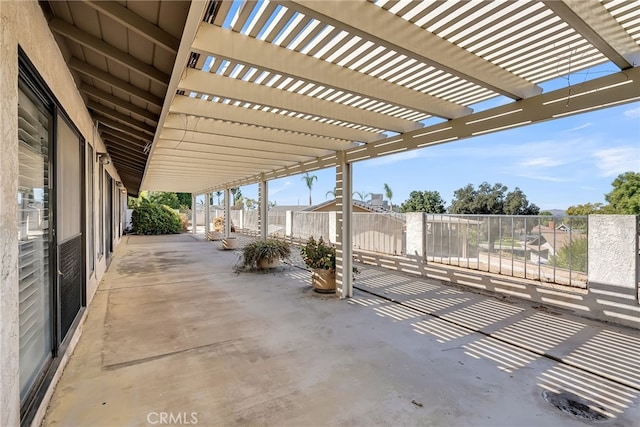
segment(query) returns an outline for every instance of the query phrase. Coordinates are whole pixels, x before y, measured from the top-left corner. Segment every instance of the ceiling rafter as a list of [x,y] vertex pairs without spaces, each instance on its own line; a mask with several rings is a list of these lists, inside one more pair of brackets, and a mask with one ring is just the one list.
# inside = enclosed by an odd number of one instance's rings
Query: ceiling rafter
[[124,133],[132,137],[146,142],[151,141],[153,135],[149,135],[148,132],[138,130],[128,125],[113,119],[106,117],[102,115],[94,114],[93,117],[98,122],[106,127],[114,129]]
[[137,120],[129,116],[114,109],[99,103],[90,100],[87,104],[88,109],[101,114],[110,118],[118,120],[127,124],[134,128],[148,133],[152,136],[155,132],[155,127],[147,124],[143,122]]
[[[275,0],[280,4],[355,35],[359,36],[414,59],[432,66],[491,90],[514,99],[526,98],[542,93],[541,88],[429,32],[415,25],[407,25],[406,21],[376,6],[365,0],[341,2],[297,0]],[[417,43],[407,44],[407,40],[421,40]]]
[[155,123],[158,121],[158,115],[150,111],[130,103],[116,96],[90,85],[84,83],[80,85],[79,90],[93,98],[125,110],[133,114],[135,114]]
[[233,32],[225,30],[212,24],[202,23],[193,44],[193,50],[199,53],[228,59],[260,69],[318,84],[373,99],[405,107],[431,115],[447,118],[460,117],[471,113],[471,109],[413,90],[361,73],[354,71],[296,52]]
[[193,69],[187,69],[185,74],[179,85],[180,89],[231,99],[303,113],[321,117],[334,119],[372,127],[391,130],[397,132],[405,132],[423,127],[420,123],[345,105],[287,91],[214,74]]
[[163,100],[147,91],[115,77],[110,74],[76,58],[72,58],[68,63],[69,67],[89,77],[94,78],[108,85],[123,91],[143,101],[158,107],[162,107]]
[[[130,144],[137,146],[143,147],[150,143],[151,139],[146,134],[142,134],[139,136],[144,136],[145,139],[132,137],[130,133],[122,130],[118,127],[114,126],[107,126],[103,121],[109,121],[109,119],[105,118],[99,121],[98,126],[98,132],[105,132],[111,135],[121,139],[123,141],[129,141]],[[130,132],[134,129],[129,128]],[[114,124],[119,125],[117,122]]]
[[150,65],[124,52],[100,39],[66,22],[59,18],[53,18],[49,23],[51,30],[79,44],[115,61],[133,71],[162,85],[166,86],[169,80],[170,76]]
[[177,53],[178,46],[180,41],[172,35],[123,6],[116,2],[106,1],[84,0],[85,3],[99,12],[107,16],[160,47],[174,54]]

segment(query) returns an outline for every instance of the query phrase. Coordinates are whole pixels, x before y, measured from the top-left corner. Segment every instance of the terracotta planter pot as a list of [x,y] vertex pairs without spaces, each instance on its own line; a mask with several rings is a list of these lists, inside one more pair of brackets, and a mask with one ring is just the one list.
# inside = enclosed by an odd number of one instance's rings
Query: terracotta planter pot
[[223,245],[223,249],[228,250],[236,249],[238,246],[238,242],[237,238],[233,237],[228,237],[230,238],[224,238],[222,241]]
[[260,259],[257,264],[259,269],[268,269],[278,267],[280,264],[280,259],[277,258],[272,260],[266,259]]
[[319,269],[314,269],[312,273],[312,286],[316,292],[325,293],[334,293],[336,290],[336,275],[335,270]]

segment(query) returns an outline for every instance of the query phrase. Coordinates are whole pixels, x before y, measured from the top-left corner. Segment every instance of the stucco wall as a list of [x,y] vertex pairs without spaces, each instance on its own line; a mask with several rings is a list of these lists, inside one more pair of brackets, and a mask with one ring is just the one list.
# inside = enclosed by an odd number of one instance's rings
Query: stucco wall
[[18,99],[17,26],[18,5],[13,2],[0,1],[0,170],[0,246],[0,384],[0,425],[5,426],[19,425],[19,391],[18,358],[19,345],[18,334],[18,225],[16,195],[18,182],[17,105]]
[[[2,95],[0,103],[0,219],[0,256],[2,260],[0,269],[0,357],[0,426],[19,426],[18,327],[18,217],[16,198],[18,185],[17,105],[18,101],[18,45],[22,48],[82,135],[94,148],[94,152],[106,151],[104,144],[94,131],[92,120],[77,89],[73,78],[55,41],[40,7],[35,0],[22,1],[1,0],[0,5],[0,91]],[[87,280],[87,298],[89,302],[93,296],[99,281],[106,268],[105,257],[96,262],[96,272]],[[112,164],[105,168],[114,179],[120,179]],[[94,212],[98,211],[97,174],[94,187],[95,201]],[[94,232],[97,238],[98,220]]]

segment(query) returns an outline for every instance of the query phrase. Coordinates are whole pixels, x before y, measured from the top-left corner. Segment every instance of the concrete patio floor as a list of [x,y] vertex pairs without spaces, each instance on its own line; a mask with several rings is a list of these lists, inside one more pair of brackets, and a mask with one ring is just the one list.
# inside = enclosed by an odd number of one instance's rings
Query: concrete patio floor
[[640,426],[640,338],[637,331],[586,320],[528,304],[482,296],[436,282],[372,267],[361,268],[354,298],[345,301],[311,291],[309,272],[288,264],[269,272],[233,273],[236,253],[221,250],[220,242],[206,242],[187,234],[167,236],[125,236],[89,309],[82,336],[55,391],[44,420],[44,426],[247,425],[288,426],[567,426],[592,424],[557,409],[543,398],[543,390],[570,392],[577,402],[587,403],[608,418],[597,425]]

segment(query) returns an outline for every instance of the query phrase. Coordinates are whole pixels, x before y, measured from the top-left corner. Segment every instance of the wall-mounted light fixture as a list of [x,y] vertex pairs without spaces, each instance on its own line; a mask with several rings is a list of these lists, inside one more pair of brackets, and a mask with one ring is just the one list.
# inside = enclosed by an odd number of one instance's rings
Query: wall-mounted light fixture
[[97,161],[101,164],[106,165],[111,163],[111,159],[108,153],[99,153],[98,151],[97,156]]
[[123,188],[123,185],[121,181],[117,181],[116,184],[117,187],[119,188]]

